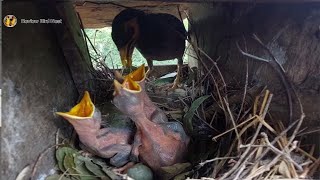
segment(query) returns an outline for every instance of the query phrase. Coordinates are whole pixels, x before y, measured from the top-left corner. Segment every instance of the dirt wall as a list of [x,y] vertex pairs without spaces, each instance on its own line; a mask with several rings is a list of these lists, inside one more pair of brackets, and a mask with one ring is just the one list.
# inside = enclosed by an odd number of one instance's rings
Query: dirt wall
[[[68,123],[57,117],[53,113],[58,110],[66,110],[72,107],[77,99],[78,95],[68,67],[61,49],[56,39],[56,35],[50,24],[21,24],[20,19],[37,19],[45,17],[40,12],[41,8],[37,4],[30,2],[3,2],[3,15],[12,14],[18,18],[18,22],[16,26],[12,28],[3,27],[2,45],[3,49],[2,98],[2,114],[1,143],[1,179],[15,179],[18,173],[26,166],[30,164],[32,167],[38,156],[49,147],[55,144],[55,135],[58,128],[61,128],[61,133],[67,135],[71,132]],[[54,155],[50,150],[39,164],[38,170],[36,174],[36,178],[42,178],[52,170],[54,166]]]
[[[252,35],[255,34],[265,43],[284,68],[288,77],[293,83],[301,98],[306,116],[303,126],[311,129],[319,125],[320,117],[320,42],[320,34],[319,30],[320,18],[320,5],[311,3],[287,4],[278,3],[276,4],[247,4],[227,3],[223,4],[217,3],[205,3],[192,6],[189,14],[193,23],[189,26],[192,40],[211,57],[215,60],[220,57],[217,63],[225,78],[228,87],[237,87],[243,90],[245,81],[246,69],[246,58],[240,54],[236,45],[237,41],[244,50],[246,45],[249,53],[263,58],[270,59],[270,56],[253,40]],[[271,106],[273,112],[279,120],[287,121],[288,113],[288,106],[286,98],[286,93],[277,73],[268,64],[255,60],[249,59],[249,86],[258,85],[266,86],[274,95]],[[311,135],[300,138],[309,142],[318,144],[316,152],[319,152],[319,133],[315,133]],[[294,121],[300,113],[297,107],[296,101],[294,101]],[[212,63],[208,59],[206,63]]]

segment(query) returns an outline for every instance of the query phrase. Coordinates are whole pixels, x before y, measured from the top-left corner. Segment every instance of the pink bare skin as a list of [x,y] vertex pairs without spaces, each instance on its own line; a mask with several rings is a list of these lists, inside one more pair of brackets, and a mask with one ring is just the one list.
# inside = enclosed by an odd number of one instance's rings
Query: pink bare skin
[[[81,117],[71,116],[66,113],[56,113],[62,116],[72,124],[79,137],[79,139],[84,146],[86,150],[95,155],[105,158],[110,158],[110,164],[119,167],[125,165],[129,160],[130,155],[132,148],[131,142],[133,138],[133,131],[129,128],[105,128],[101,129],[101,112],[96,108],[92,108],[93,112],[91,116],[85,117]],[[83,107],[89,109],[88,105]],[[84,104],[91,102],[83,102]]]
[[[157,106],[153,103],[148,95],[147,96],[145,85],[146,78],[145,67],[143,63],[139,68],[127,75],[133,79],[131,80],[133,80],[139,84],[142,90],[141,93],[142,99],[143,97],[144,107],[144,111],[146,115],[147,118],[156,123],[161,123],[168,122],[168,120],[164,112]],[[124,81],[124,77],[119,73],[121,72],[116,71],[115,73],[116,79],[122,82]]]
[[184,161],[184,157],[186,153],[189,139],[180,123],[174,122],[155,122],[147,118],[147,114],[145,111],[145,102],[143,97],[142,88],[139,86],[138,90],[133,87],[138,84],[131,80],[127,82],[124,82],[124,86],[119,85],[116,81],[115,84],[116,92],[113,101],[116,107],[125,114],[127,114],[135,123],[137,127],[137,133],[136,133],[132,150],[132,155],[137,158],[139,158],[142,162],[146,164],[155,172],[159,174],[161,171],[161,167],[168,166]]

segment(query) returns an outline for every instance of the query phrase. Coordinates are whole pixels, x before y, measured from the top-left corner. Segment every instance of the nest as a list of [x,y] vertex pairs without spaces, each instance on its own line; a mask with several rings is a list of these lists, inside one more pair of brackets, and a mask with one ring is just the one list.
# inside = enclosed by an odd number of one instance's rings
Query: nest
[[[316,172],[320,163],[320,159],[314,156],[314,144],[308,151],[304,150],[301,143],[297,139],[301,134],[300,128],[305,116],[300,100],[293,87],[275,58],[259,38],[255,35],[255,39],[270,55],[271,59],[267,60],[245,52],[238,46],[239,52],[246,57],[266,61],[273,67],[277,69],[284,85],[287,89],[288,96],[296,98],[299,108],[298,112],[292,112],[292,107],[287,107],[291,110],[287,116],[291,118],[293,113],[298,114],[298,119],[284,125],[282,119],[272,119],[272,113],[269,111],[273,96],[272,92],[262,87],[248,85],[248,66],[247,64],[246,82],[243,88],[235,87],[228,87],[216,62],[209,57],[204,51],[191,42],[190,46],[195,50],[199,65],[198,69],[186,68],[183,86],[173,93],[169,93],[159,87],[173,80],[169,78],[165,80],[154,79],[147,83],[148,95],[160,108],[164,110],[170,119],[182,123],[192,140],[188,157],[188,163],[177,164],[171,167],[166,167],[168,173],[164,175],[169,179],[274,179],[291,178],[300,179],[311,178]],[[104,63],[105,58],[101,57],[95,60],[96,68],[91,72],[95,80],[94,92],[96,101],[103,104],[106,99],[111,99],[113,90],[112,84],[114,76],[112,71]],[[64,149],[64,153],[76,152],[84,163],[89,163],[95,170],[91,170],[92,177],[101,177],[101,173],[114,179],[120,178],[125,179],[131,179],[130,177],[112,172],[109,165],[96,158],[90,159],[83,159],[76,146],[74,141],[65,139],[62,143],[58,141],[54,147],[61,146],[65,148],[66,144],[74,150]],[[64,173],[56,177],[71,177],[78,179],[80,175],[60,167]],[[210,69],[204,65],[204,61],[211,61],[214,66]],[[38,162],[33,169],[35,173]]]

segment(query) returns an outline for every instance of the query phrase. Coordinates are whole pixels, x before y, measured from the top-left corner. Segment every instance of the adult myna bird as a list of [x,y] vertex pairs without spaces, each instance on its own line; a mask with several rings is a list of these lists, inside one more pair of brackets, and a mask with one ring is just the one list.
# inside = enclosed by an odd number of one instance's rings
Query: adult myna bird
[[131,155],[149,166],[157,175],[161,176],[162,171],[161,167],[168,166],[178,163],[183,162],[186,154],[189,138],[186,134],[181,124],[177,122],[167,122],[157,123],[148,119],[144,110],[145,106],[144,100],[141,96],[143,95],[141,86],[136,82],[132,80],[130,76],[127,76],[121,85],[117,80],[114,80],[115,90],[113,102],[117,108],[132,119],[136,125],[137,131],[134,138],[134,142]]
[[133,9],[127,9],[120,12],[114,19],[112,23],[112,38],[120,53],[122,65],[128,67],[132,67],[132,54],[135,46],[146,59],[149,67],[147,75],[153,70],[153,60],[162,61],[177,58],[178,60],[178,66],[177,75],[172,88],[175,89],[180,81],[180,75],[183,62],[183,56],[185,48],[185,41],[187,37],[187,33],[182,22],[173,15],[161,13],[157,14],[147,14],[142,11]]
[[101,114],[100,112],[91,101],[89,93],[86,91],[81,101],[68,112],[57,112],[57,114],[61,116],[70,122],[73,126],[78,135],[80,140],[88,151],[93,154],[105,158],[110,158],[110,163],[115,166],[118,167],[125,165],[129,160],[130,153],[133,147],[130,145],[133,135],[133,131],[129,128],[116,128],[110,127],[101,129]]

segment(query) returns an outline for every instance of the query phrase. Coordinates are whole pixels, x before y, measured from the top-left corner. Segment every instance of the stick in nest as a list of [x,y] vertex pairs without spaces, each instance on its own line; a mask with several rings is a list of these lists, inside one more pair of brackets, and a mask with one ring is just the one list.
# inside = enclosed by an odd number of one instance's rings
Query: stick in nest
[[[281,80],[285,87],[287,92],[289,108],[290,113],[289,116],[289,122],[291,123],[288,128],[284,131],[283,132],[287,131],[293,127],[293,124],[297,123],[297,125],[292,134],[287,144],[284,148],[287,149],[289,145],[291,145],[297,134],[298,133],[303,121],[305,117],[302,104],[300,99],[298,95],[291,82],[287,78],[286,74],[283,69],[281,65],[278,62],[275,57],[271,52],[269,48],[259,39],[257,35],[254,35],[254,38],[258,43],[260,45],[268,52],[271,57],[272,61],[261,58],[247,53],[242,50],[241,49],[238,43],[237,42],[237,46],[240,52],[244,55],[251,58],[264,61],[271,65],[271,66],[279,75],[281,79]],[[296,99],[297,99],[301,114],[299,119],[293,123],[292,122],[291,124],[292,117],[292,101],[290,91],[295,95]],[[276,137],[273,142],[275,142],[283,135]],[[269,150],[269,148],[267,148],[264,153],[264,156]]]
[[261,61],[266,62],[275,70],[280,77],[281,81],[283,84],[287,93],[287,98],[289,106],[289,123],[293,122],[292,121],[293,108],[292,103],[292,99],[290,90],[291,86],[289,85],[289,81],[286,75],[284,70],[280,64],[278,62],[275,57],[271,52],[262,42],[256,35],[254,35],[254,39],[266,50],[267,50],[270,55],[272,60],[269,60],[259,57],[256,56],[243,51],[240,47],[238,43],[236,45],[241,54],[247,57]]
[[[247,154],[249,153],[251,149],[251,144],[252,146],[255,142],[263,125],[264,124],[260,121],[259,120],[259,124],[254,135],[249,144],[249,145],[243,153],[238,161],[233,167],[233,168],[223,175],[221,179],[224,179],[228,177],[233,176],[231,175],[237,172],[235,171],[239,168],[238,167],[244,164],[248,161],[251,156]],[[264,99],[263,104],[261,107],[261,111],[262,119],[264,119],[267,112],[269,108],[270,103],[273,96],[273,95],[268,92],[270,91],[266,91]]]

